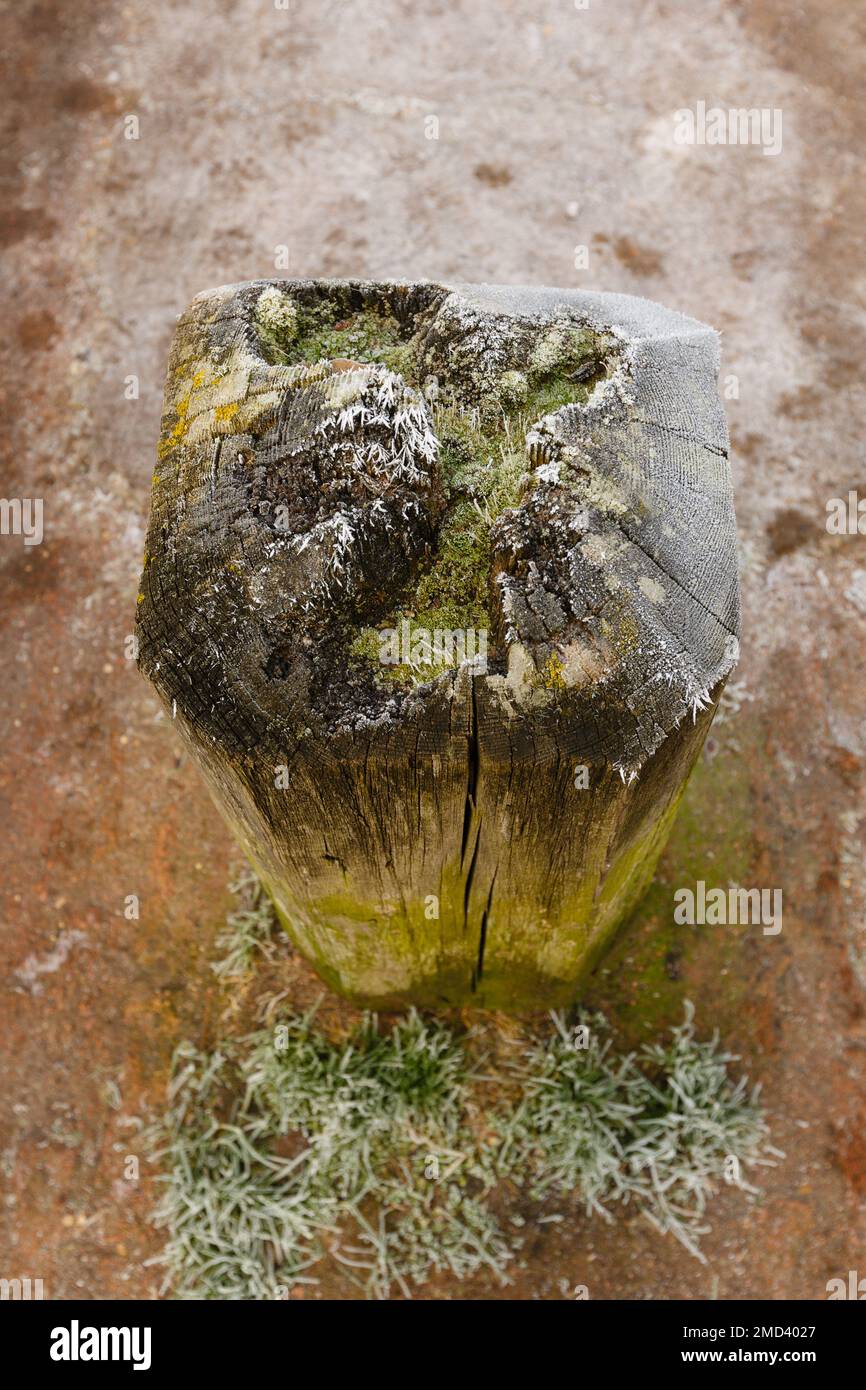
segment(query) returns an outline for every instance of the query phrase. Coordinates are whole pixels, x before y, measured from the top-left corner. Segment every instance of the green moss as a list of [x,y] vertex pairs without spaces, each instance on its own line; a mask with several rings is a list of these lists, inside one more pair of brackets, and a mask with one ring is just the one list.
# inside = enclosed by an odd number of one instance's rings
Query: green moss
[[[351,649],[351,656],[357,660],[366,660],[378,666],[383,682],[423,684],[460,665],[462,660],[487,655],[487,612],[469,616],[454,608],[421,610],[417,613],[400,612],[383,625],[382,629],[363,628]],[[414,661],[401,661],[396,664],[384,664],[382,658],[383,630],[395,632],[400,653],[417,654]]]
[[727,888],[730,883],[749,884],[754,850],[748,757],[720,756],[711,762],[700,758],[687,786],[658,873],[608,954],[592,985],[592,1002],[613,1012],[630,1043],[636,1042],[667,1026],[681,1011],[685,997],[698,997],[705,988],[720,1022],[730,1017],[732,1027],[739,1026],[747,981],[743,979],[742,963],[747,927],[715,928],[679,926],[673,920],[674,888],[693,885],[699,880]]
[[254,318],[266,359],[276,365],[312,364],[323,360],[344,359],[368,363],[379,363],[400,374],[411,383],[414,355],[410,344],[406,342],[404,330],[395,318],[371,310],[347,314],[327,300],[305,307],[272,285],[264,290],[257,301]]
[[531,354],[527,370],[528,388],[521,410],[533,421],[566,405],[585,402],[599,382],[609,375],[615,361],[615,341],[611,335],[595,333],[592,329],[557,325],[550,329],[536,344]]
[[335,318],[333,308],[327,304],[316,309],[303,311],[298,342],[294,347],[295,361],[315,362],[325,359],[341,358],[356,361],[379,363],[406,377],[410,376],[411,353],[397,320],[371,311]]
[[485,626],[487,617],[487,575],[490,555],[489,524],[470,500],[460,500],[450,511],[440,530],[438,552],[434,564],[418,583],[411,605],[412,611],[440,617],[449,626]]
[[530,356],[529,367],[530,380],[535,383],[543,382],[554,376],[571,376],[602,358],[606,340],[588,328],[577,328],[565,325],[554,325],[538,340]]
[[432,633],[438,630],[488,631],[490,626],[488,602],[491,527],[503,510],[519,502],[521,480],[526,465],[524,451],[513,448],[511,432],[503,426],[494,433],[482,431],[473,415],[450,408],[437,414],[435,425],[440,444],[440,473],[447,506],[439,531],[435,557],[421,571],[412,590],[377,629],[363,628],[352,644],[350,654],[355,661],[367,661],[376,666],[383,681],[424,683],[452,667],[451,661],[424,663],[416,668],[408,664],[380,665],[379,631],[409,622],[410,643],[420,628]]
[[576,383],[566,378],[557,376],[542,384],[534,387],[530,390],[523,409],[527,418],[533,422],[567,405],[585,402],[594,388],[595,380],[588,383]]
[[[502,373],[494,390],[473,409],[464,408],[452,401],[435,409],[434,426],[440,446],[439,471],[446,502],[434,556],[417,577],[413,588],[382,623],[380,628],[396,628],[408,621],[412,636],[418,630],[489,629],[490,531],[502,511],[519,504],[526,471],[525,434],[533,422],[565,405],[587,400],[597,382],[611,370],[613,339],[588,329],[554,326],[537,342],[526,371],[511,370]],[[374,315],[357,315],[339,326],[319,323],[320,310],[305,312],[296,351],[312,362],[322,356],[364,357],[374,350],[399,354],[388,364],[407,373],[399,353],[409,353],[409,346],[396,342],[397,324]],[[349,650],[352,660],[373,664],[382,680],[399,683],[427,682],[447,668],[449,663],[381,666],[378,632],[368,627],[360,632]],[[550,670],[550,688],[557,688],[557,672]]]
[[349,652],[350,661],[355,664],[367,664],[374,665],[379,662],[380,645],[378,632],[375,628],[366,627],[359,630],[350,645]]

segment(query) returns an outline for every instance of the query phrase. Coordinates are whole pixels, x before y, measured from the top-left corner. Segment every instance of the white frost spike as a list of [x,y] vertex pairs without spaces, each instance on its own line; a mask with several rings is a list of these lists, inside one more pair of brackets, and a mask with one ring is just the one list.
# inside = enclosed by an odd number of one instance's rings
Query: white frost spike
[[705,689],[692,696],[691,704],[693,719],[693,723],[696,722],[697,713],[709,707],[711,703],[709,691]]
[[[429,482],[429,467],[437,456],[438,442],[432,429],[423,398],[407,387],[400,377],[382,367],[369,368],[366,381],[355,400],[320,423],[318,433],[327,440],[332,454],[338,454],[342,446],[341,436],[352,435],[350,461],[356,472],[419,485]],[[374,430],[384,431],[387,440],[370,436]]]

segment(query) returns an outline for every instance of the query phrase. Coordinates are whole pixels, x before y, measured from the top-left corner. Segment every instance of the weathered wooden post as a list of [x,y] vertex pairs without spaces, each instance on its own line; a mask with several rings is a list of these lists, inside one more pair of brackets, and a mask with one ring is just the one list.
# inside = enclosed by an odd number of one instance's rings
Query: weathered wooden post
[[172,348],[139,607],[140,664],[174,716],[221,809],[262,877],[291,936],[328,984],[363,1004],[478,1005],[527,1011],[565,1004],[649,882],[721,687],[736,657],[739,616],[735,534],[723,413],[716,394],[718,337],[706,326],[638,298],[550,289],[405,283],[262,281],[202,293],[179,321]]

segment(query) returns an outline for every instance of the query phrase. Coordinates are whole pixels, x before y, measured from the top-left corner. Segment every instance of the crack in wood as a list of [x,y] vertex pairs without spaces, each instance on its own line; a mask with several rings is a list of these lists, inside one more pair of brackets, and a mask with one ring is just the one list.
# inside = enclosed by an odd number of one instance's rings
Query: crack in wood
[[478,951],[476,962],[472,974],[470,985],[471,992],[476,992],[483,976],[487,934],[487,926],[492,903],[498,865],[492,878],[485,907],[481,917]]
[[[470,1005],[521,1011],[566,1005],[648,882],[711,717],[703,697],[721,684],[730,662],[725,636],[738,634],[736,535],[716,382],[718,339],[700,325],[644,301],[560,289],[281,281],[228,287],[198,298],[175,335],[138,611],[139,661],[189,745],[232,829],[255,860],[299,949],[333,986],[364,1007]],[[370,636],[434,553],[447,502],[432,458],[432,402],[454,405],[474,459],[512,389],[523,386],[531,420],[547,358],[585,387],[600,364],[556,356],[588,324],[618,340],[621,362],[589,410],[573,401],[536,420],[529,434],[557,440],[575,474],[534,470],[518,505],[499,514],[490,544],[492,669],[476,677],[471,666],[414,683],[379,670]],[[276,345],[287,363],[271,361],[257,327],[262,294],[286,307],[288,325],[325,324],[326,358],[309,364],[304,333]],[[395,366],[365,362],[352,397],[347,367],[368,349],[335,343],[336,325],[357,312],[374,335],[394,316],[405,330],[384,346]],[[592,775],[581,788],[573,770],[584,763]],[[285,764],[289,786],[273,773]]]

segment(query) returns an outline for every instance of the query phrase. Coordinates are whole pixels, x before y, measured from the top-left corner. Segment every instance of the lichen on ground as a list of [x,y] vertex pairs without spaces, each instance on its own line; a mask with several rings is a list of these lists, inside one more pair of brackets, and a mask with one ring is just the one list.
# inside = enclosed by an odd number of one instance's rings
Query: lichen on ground
[[[371,1297],[407,1296],[439,1270],[462,1280],[485,1268],[500,1282],[509,1282],[509,1263],[520,1255],[526,1219],[566,1219],[576,1204],[610,1221],[621,1207],[642,1214],[659,1232],[673,1234],[698,1260],[708,1201],[724,1182],[757,1198],[742,1169],[775,1160],[756,1092],[728,1075],[734,1059],[713,1039],[699,1042],[690,1008],[665,1044],[653,1040],[629,1054],[616,1047],[602,1016],[553,1014],[551,1028],[512,1036],[501,1059],[486,1055],[483,1039],[412,1011],[386,1028],[367,1014],[349,1037],[333,1038],[308,1014],[298,1015],[267,1007],[272,1025],[242,1038],[223,1038],[207,1052],[183,1043],[176,1054],[167,1110],[148,1134],[152,1157],[162,1168],[157,1224],[167,1231],[164,1289],[181,1298],[277,1299],[338,1266]],[[233,965],[216,973],[236,990],[250,925],[236,915],[221,943]],[[258,911],[248,877],[235,884],[247,909]]]

